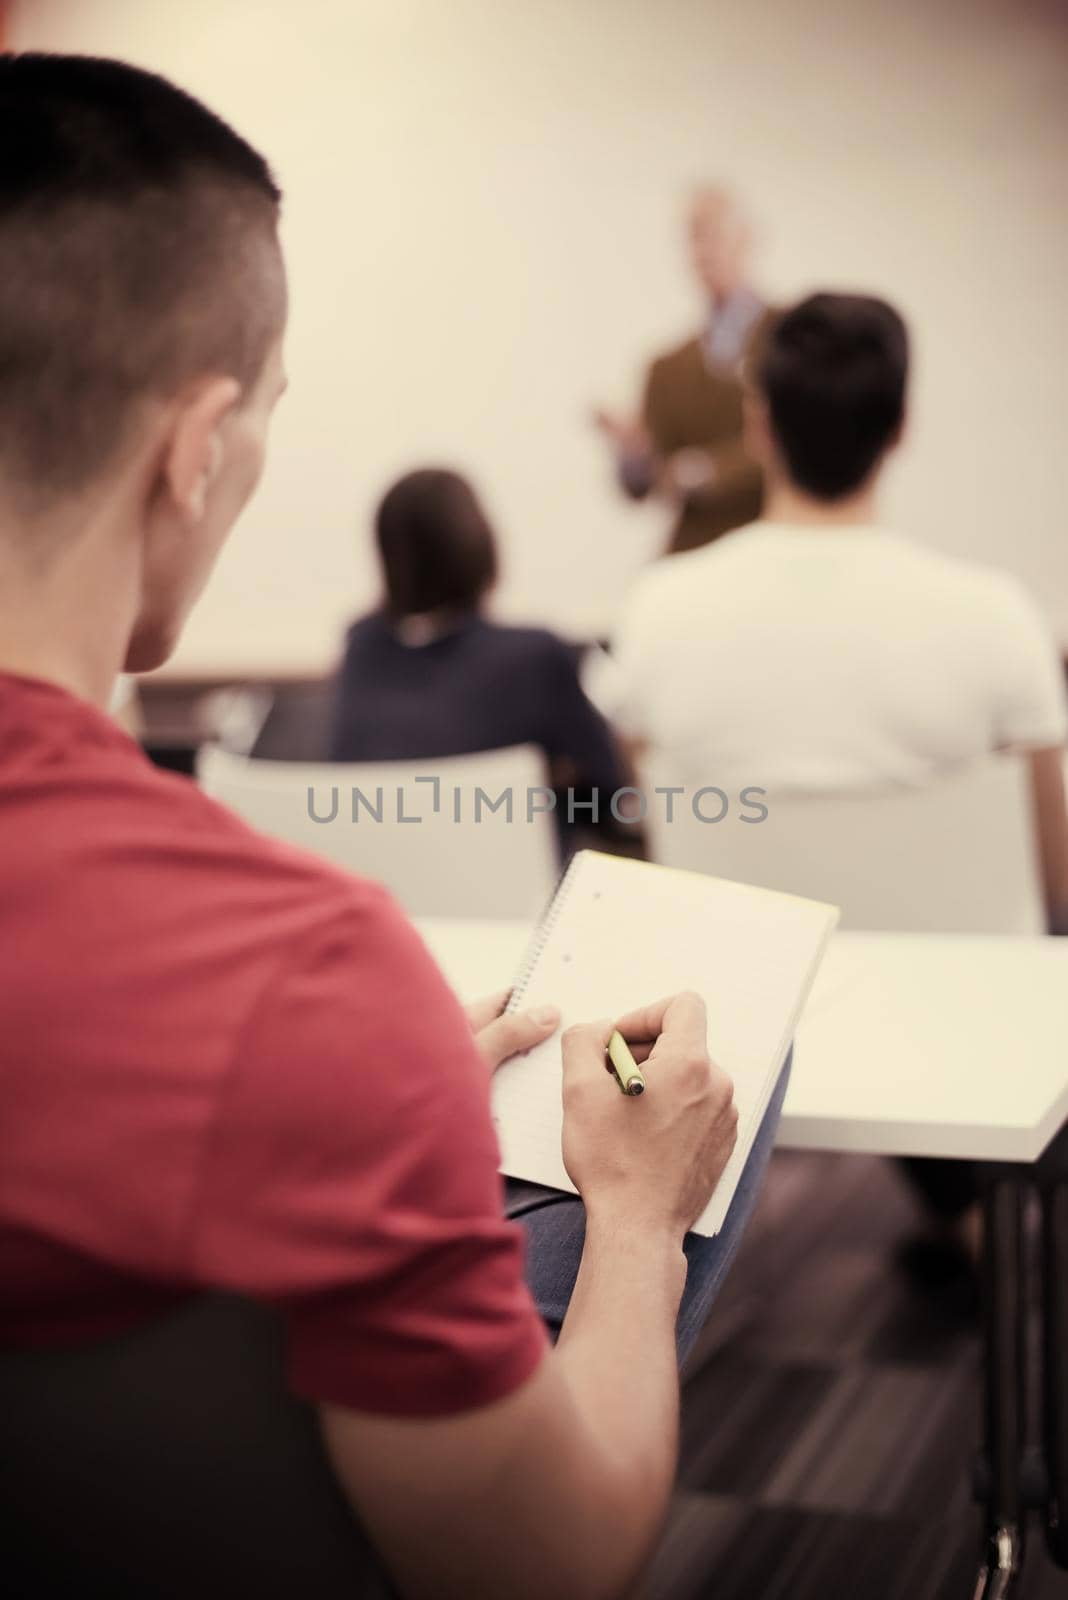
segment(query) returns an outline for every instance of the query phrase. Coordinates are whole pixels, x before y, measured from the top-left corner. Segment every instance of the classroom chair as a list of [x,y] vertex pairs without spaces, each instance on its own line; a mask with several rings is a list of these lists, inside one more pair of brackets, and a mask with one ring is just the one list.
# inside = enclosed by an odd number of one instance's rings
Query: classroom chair
[[[701,822],[690,801],[696,784],[676,800],[674,821],[667,823],[664,803],[649,808],[648,829],[651,855],[660,862],[839,904],[842,928],[882,931],[1039,934],[1047,930],[1031,816],[1029,774],[1024,758],[1007,755],[989,758],[926,785],[850,793],[783,793],[769,790],[763,801],[769,814],[762,822],[745,822],[735,796],[721,822]],[[643,773],[643,788],[652,797],[655,785],[685,784],[685,779],[652,761]],[[715,816],[721,805],[712,795],[698,803],[706,816]]]
[[322,855],[340,866],[386,884],[410,915],[460,917],[533,917],[545,907],[557,875],[557,848],[544,760],[537,748],[525,746],[429,761],[344,764],[253,760],[210,745],[198,755],[197,778],[206,792],[233,809],[259,830]]
[[234,1600],[245,1595],[272,1600],[314,1595],[317,1600],[387,1600],[391,1592],[329,1466],[313,1409],[286,1390],[282,1320],[274,1312],[236,1298],[208,1295],[171,1307],[130,1332],[73,1348],[0,1351],[0,1413],[3,1417],[0,1482],[4,1526],[3,1585],[11,1596],[106,1595],[109,1600]]

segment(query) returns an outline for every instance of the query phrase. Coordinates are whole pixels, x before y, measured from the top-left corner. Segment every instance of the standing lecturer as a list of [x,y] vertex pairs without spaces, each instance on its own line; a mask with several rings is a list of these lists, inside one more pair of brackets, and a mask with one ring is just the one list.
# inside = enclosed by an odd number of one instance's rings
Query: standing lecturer
[[672,505],[676,516],[667,549],[672,553],[705,545],[731,529],[759,518],[762,506],[761,468],[747,453],[743,444],[741,362],[762,322],[767,306],[749,284],[752,226],[734,195],[717,185],[695,193],[688,213],[691,260],[709,308],[704,326],[687,341],[654,360],[646,377],[641,415],[632,419],[600,411],[595,419],[614,449],[619,480],[628,495],[639,500],[654,492]]

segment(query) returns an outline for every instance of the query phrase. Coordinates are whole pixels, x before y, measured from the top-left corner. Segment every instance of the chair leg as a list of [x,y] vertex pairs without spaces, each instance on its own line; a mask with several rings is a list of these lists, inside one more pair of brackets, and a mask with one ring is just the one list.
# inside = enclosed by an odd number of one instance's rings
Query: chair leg
[[1025,1511],[1021,1486],[1021,1465],[1025,1431],[1026,1371],[1023,1222],[1024,1182],[1019,1171],[1002,1166],[989,1173],[984,1192],[985,1231],[983,1260],[985,1373],[985,1535],[984,1558],[977,1577],[973,1600],[1005,1600],[1013,1593],[1023,1560]]
[[1046,1474],[1046,1540],[1051,1557],[1061,1568],[1068,1568],[1068,1136],[1062,1135],[1044,1158],[1040,1168],[1043,1223],[1042,1259],[1043,1263],[1044,1372],[1043,1389],[1044,1443]]

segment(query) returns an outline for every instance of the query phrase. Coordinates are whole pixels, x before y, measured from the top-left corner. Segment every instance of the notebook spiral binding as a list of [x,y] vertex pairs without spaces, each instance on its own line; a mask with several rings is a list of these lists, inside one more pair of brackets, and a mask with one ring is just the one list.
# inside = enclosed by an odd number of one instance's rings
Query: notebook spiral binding
[[519,1008],[535,969],[551,937],[563,906],[572,887],[581,855],[580,851],[574,856],[559,878],[556,887],[543,915],[538,921],[526,950],[517,976],[504,1009],[507,1014]]

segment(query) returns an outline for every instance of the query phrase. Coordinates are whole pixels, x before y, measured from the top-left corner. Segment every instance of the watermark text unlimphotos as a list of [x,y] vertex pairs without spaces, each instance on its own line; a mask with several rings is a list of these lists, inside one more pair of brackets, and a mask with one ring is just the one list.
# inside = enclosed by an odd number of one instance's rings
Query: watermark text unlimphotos
[[578,822],[598,823],[609,816],[622,825],[639,825],[653,814],[670,825],[688,815],[698,822],[711,825],[730,819],[756,825],[767,819],[766,789],[749,785],[732,794],[714,784],[692,788],[668,785],[645,789],[626,785],[610,792],[569,788],[559,792],[544,786],[517,788],[508,785],[494,795],[479,786],[444,785],[438,776],[418,776],[404,784],[344,788],[339,785],[307,787],[307,813],[316,824],[347,823],[372,826],[385,823],[416,826],[435,817],[458,824],[491,821],[532,824],[538,816],[556,811],[570,824]]

